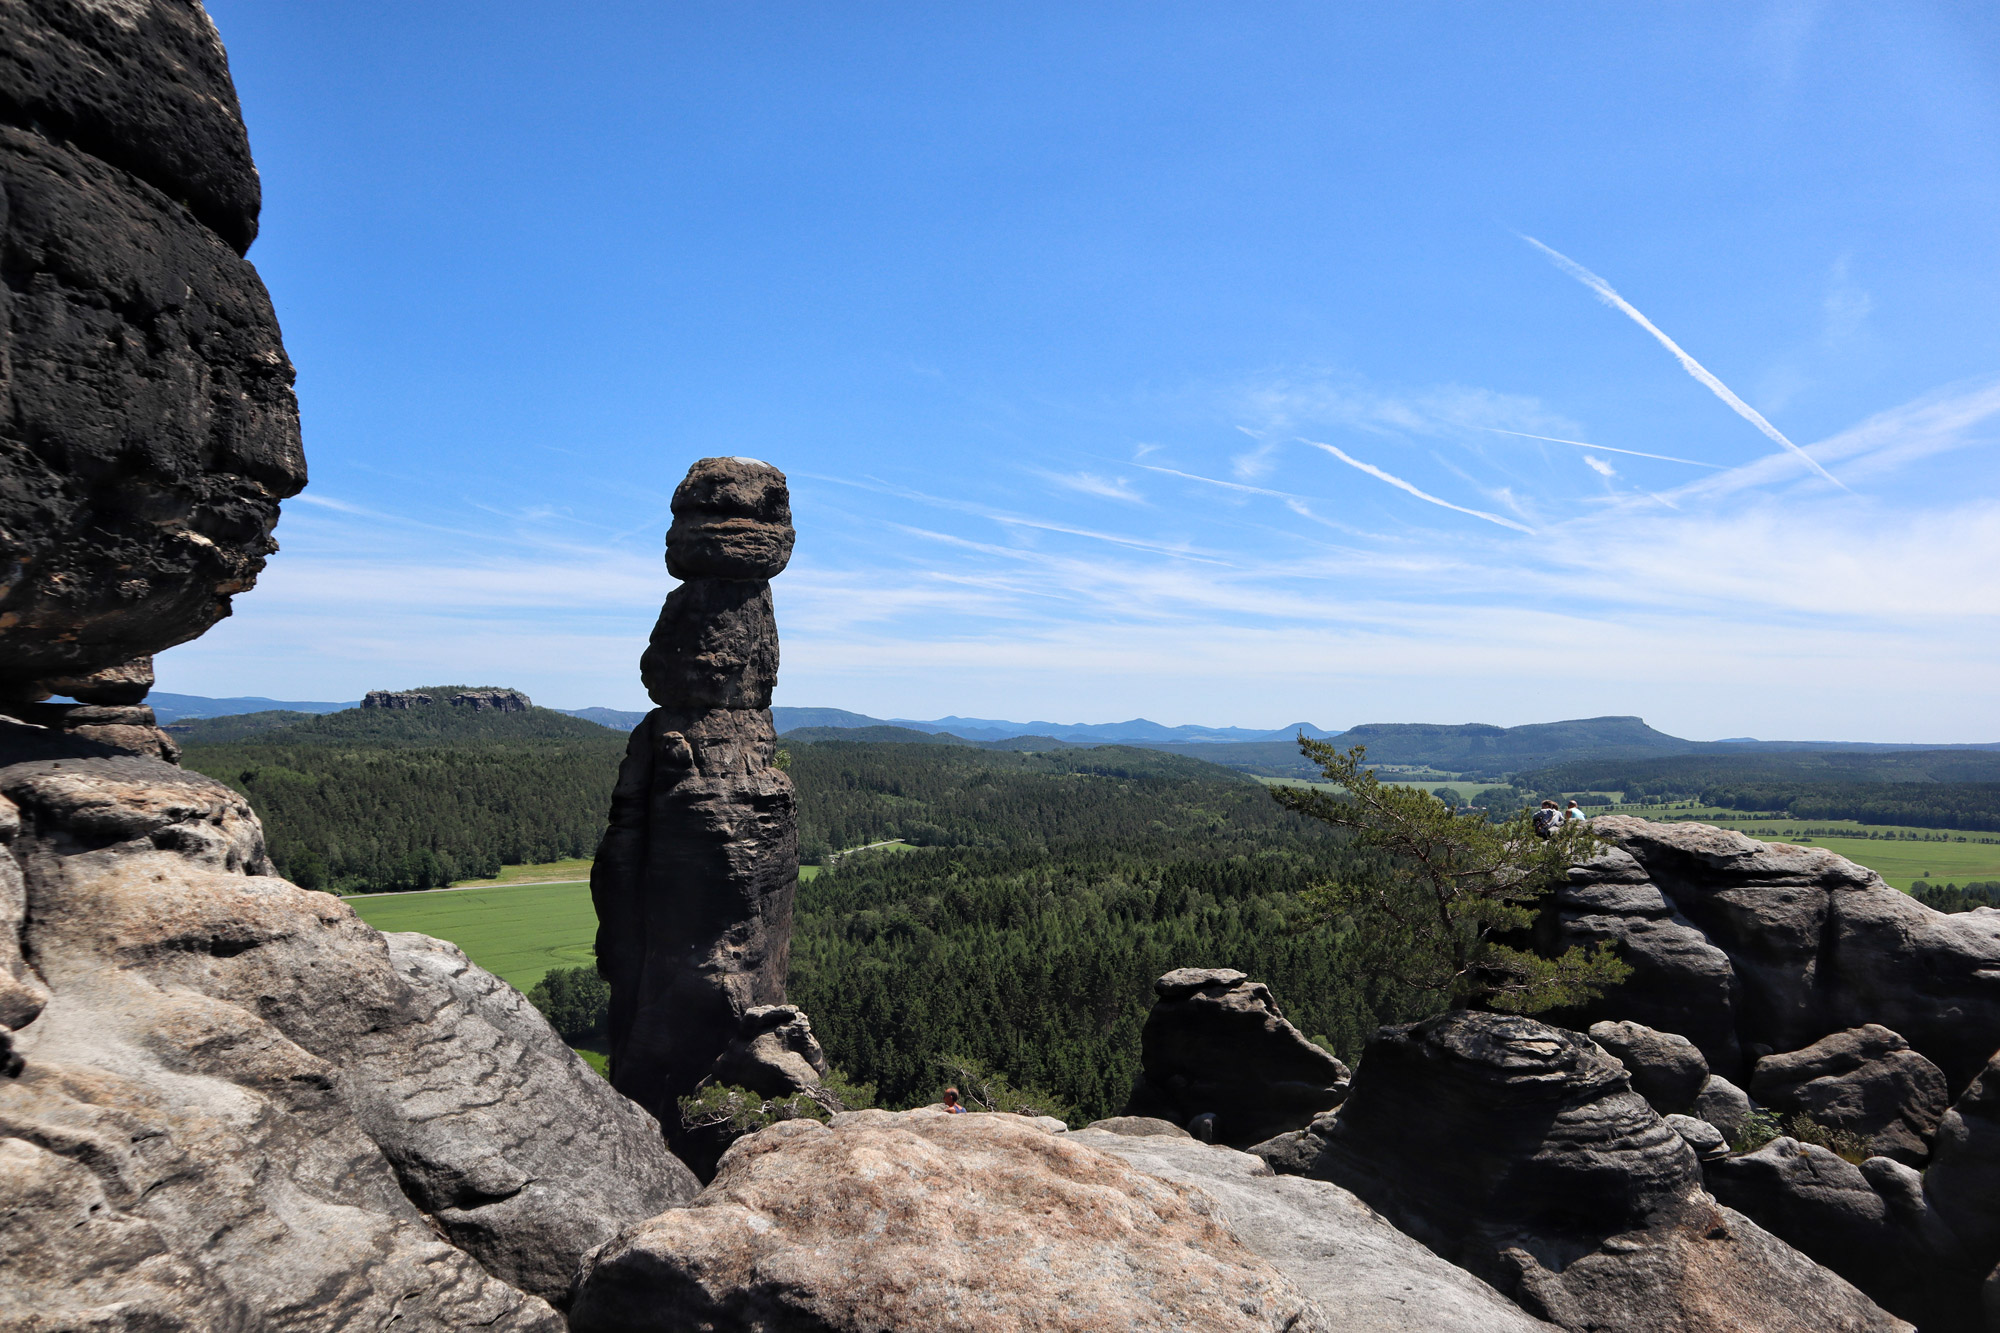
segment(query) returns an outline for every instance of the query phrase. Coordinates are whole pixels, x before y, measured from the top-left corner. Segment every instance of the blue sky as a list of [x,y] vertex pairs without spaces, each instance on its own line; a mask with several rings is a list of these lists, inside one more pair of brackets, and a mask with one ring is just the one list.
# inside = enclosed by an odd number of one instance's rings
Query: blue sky
[[260,265],[296,361],[312,482],[278,528],[284,549],[229,622],[160,658],[161,689],[313,699],[453,680],[516,685],[557,706],[644,707],[635,663],[669,580],[659,558],[672,487],[697,456],[751,454],[789,473],[801,540],[776,592],[785,655],[778,702],[900,715],[1338,726],[1393,720],[1521,722],[1631,712],[1682,736],[2000,740],[1993,663],[2000,569],[2000,11],[1974,4],[653,5],[215,3],[266,187]]

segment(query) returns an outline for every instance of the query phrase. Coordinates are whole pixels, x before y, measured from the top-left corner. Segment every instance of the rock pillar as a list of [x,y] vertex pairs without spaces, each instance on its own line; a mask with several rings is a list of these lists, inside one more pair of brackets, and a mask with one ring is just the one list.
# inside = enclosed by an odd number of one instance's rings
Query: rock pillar
[[789,778],[775,766],[776,738],[769,707],[780,655],[768,580],[785,569],[794,541],[785,476],[774,467],[747,458],[710,458],[697,461],[674,494],[666,550],[667,570],[684,582],[667,597],[640,669],[655,708],[632,734],[591,880],[598,920],[597,961],[612,990],[609,1028],[612,1084],[659,1117],[673,1142],[682,1138],[677,1102],[710,1074],[752,1007],[783,1003],[798,865],[795,799]]

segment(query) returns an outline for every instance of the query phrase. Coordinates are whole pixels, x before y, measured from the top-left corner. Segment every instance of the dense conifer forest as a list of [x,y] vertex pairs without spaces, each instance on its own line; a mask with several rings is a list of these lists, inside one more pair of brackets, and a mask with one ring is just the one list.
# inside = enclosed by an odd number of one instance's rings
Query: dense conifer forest
[[[356,709],[321,715],[267,714],[215,719],[180,730],[184,765],[224,782],[248,797],[264,824],[271,853],[282,875],[301,886],[346,891],[424,888],[497,873],[501,865],[593,855],[626,736],[588,721],[540,708],[514,713],[466,710],[442,703],[412,709]],[[251,719],[282,723],[256,727]]]
[[809,1010],[834,1062],[892,1106],[931,1100],[944,1080],[940,1061],[969,1056],[1043,1091],[1086,1119],[1117,1112],[1137,1070],[1139,1036],[1157,975],[1180,966],[1236,967],[1270,984],[1291,1021],[1351,1060],[1374,1025],[1414,1014],[1425,1002],[1358,980],[1337,931],[1307,921],[1298,893],[1340,871],[1366,871],[1340,835],[1280,809],[1261,787],[1199,760],[1115,747],[1018,754],[933,746],[834,743],[794,746],[791,771],[800,791],[802,836],[812,847],[856,846],[898,837],[923,844],[917,850],[868,852],[842,857],[802,887],[794,939],[790,997]]

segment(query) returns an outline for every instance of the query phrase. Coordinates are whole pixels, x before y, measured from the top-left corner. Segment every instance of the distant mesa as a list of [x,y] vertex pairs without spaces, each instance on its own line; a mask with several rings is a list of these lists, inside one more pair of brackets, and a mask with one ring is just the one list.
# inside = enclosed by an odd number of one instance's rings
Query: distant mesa
[[446,694],[415,691],[397,691],[377,690],[367,692],[360,704],[360,708],[399,710],[436,705],[441,697],[449,706],[470,711],[527,712],[533,705],[528,696],[518,690],[494,688],[482,688]]

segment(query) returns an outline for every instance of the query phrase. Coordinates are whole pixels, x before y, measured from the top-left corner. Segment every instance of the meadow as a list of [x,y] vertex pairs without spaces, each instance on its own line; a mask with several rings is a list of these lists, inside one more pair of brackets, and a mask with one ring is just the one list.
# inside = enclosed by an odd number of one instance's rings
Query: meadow
[[424,891],[345,899],[367,923],[385,932],[414,931],[456,943],[473,961],[525,993],[551,968],[593,965],[597,923],[586,882],[481,889]]

